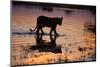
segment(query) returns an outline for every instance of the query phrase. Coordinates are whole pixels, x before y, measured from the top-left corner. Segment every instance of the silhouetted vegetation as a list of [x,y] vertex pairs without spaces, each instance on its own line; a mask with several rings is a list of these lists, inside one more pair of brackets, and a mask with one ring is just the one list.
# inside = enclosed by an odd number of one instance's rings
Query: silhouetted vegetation
[[68,15],[72,14],[74,10],[64,10],[65,14]]
[[85,27],[85,31],[87,31],[91,32],[95,34],[96,32],[96,25],[91,23],[87,23],[83,26]]
[[53,8],[51,7],[43,7],[42,9],[43,11],[52,12],[53,10]]

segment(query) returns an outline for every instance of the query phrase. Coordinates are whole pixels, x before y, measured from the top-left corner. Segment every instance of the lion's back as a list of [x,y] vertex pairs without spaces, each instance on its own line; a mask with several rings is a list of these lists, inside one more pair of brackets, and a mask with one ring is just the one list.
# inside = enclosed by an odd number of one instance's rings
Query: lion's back
[[50,25],[50,24],[54,24],[54,19],[49,17],[43,16],[39,16],[37,19],[39,24]]
[[43,16],[39,16],[37,19],[37,24],[38,26],[42,26],[43,27],[44,26],[51,27],[55,26],[63,21],[61,21],[62,19],[61,18],[53,17],[54,18]]

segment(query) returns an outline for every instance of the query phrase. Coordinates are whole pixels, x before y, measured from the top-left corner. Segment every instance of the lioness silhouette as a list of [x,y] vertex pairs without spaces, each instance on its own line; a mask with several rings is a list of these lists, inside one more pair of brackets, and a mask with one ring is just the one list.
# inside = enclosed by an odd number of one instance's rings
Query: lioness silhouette
[[63,17],[59,18],[59,17],[50,18],[50,17],[43,16],[39,16],[37,19],[37,24],[34,30],[33,31],[30,27],[30,30],[31,32],[36,30],[37,29],[36,33],[38,34],[41,29],[41,31],[43,35],[44,33],[42,29],[44,27],[50,27],[51,29],[50,34],[52,34],[53,30],[56,35],[58,34],[56,31],[57,23],[58,25],[62,25],[62,23]]

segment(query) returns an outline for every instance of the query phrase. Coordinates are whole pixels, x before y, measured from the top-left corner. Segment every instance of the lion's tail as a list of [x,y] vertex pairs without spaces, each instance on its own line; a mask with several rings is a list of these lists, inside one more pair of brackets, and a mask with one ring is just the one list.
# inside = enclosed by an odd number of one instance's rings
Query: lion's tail
[[30,27],[30,31],[32,32],[36,30],[37,29],[37,25],[33,31]]

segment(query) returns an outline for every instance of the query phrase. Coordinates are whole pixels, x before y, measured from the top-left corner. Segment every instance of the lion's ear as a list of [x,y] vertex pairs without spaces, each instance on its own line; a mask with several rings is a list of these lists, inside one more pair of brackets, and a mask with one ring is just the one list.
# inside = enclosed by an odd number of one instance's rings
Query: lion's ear
[[63,19],[63,17],[60,18]]

